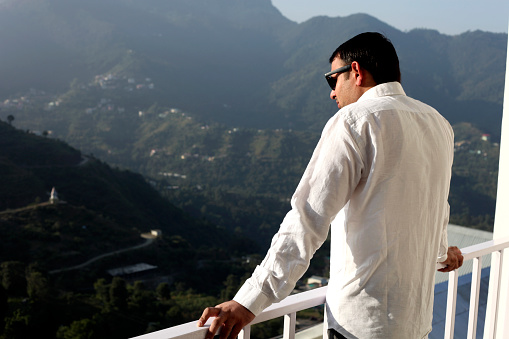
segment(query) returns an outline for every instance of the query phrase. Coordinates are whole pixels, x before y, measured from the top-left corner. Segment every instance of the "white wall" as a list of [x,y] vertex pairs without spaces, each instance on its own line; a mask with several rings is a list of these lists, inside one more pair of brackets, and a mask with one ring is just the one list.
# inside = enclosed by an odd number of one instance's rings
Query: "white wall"
[[[506,73],[503,110],[502,127],[499,167],[499,172],[497,196],[494,231],[494,239],[509,237],[509,41],[506,66]],[[491,310],[493,302],[489,300],[486,317],[484,338],[506,338],[509,331],[509,250],[506,250],[503,260],[503,266],[500,290],[500,296],[498,308],[498,314],[494,314]],[[491,319],[496,316],[497,320],[496,336],[492,336],[488,325]],[[490,279],[490,295],[492,292],[492,283]],[[493,274],[493,265],[491,272]]]

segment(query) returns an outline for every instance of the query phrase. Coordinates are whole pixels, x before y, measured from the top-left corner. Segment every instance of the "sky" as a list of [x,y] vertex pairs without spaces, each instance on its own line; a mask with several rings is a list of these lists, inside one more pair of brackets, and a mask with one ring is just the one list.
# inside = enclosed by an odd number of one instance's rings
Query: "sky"
[[507,33],[509,24],[509,0],[434,0],[422,1],[400,0],[383,1],[377,0],[344,1],[334,0],[272,0],[273,5],[286,17],[293,21],[302,22],[312,17],[323,15],[334,17],[342,17],[357,13],[366,13],[402,31],[408,31],[415,28],[424,28],[437,30],[441,33],[449,35],[455,35],[470,31],[479,30],[498,33]]

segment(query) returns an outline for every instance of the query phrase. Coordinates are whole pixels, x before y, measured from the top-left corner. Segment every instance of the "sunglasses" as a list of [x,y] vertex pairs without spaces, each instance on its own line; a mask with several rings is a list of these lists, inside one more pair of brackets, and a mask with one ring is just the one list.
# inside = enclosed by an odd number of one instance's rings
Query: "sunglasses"
[[[336,85],[339,74],[349,71],[351,69],[351,65],[348,65],[341,67],[325,74],[325,77],[328,84],[332,90],[335,90]],[[331,76],[335,74],[338,74],[338,76],[334,77]]]

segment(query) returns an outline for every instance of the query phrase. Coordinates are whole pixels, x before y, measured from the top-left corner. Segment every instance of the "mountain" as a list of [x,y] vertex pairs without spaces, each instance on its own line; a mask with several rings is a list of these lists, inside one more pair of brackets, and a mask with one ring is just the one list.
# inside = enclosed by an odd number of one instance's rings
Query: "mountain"
[[0,8],[0,44],[2,48],[0,70],[0,97],[5,99],[31,88],[59,93],[66,90],[73,79],[89,84],[97,75],[115,74],[140,80],[149,78],[155,87],[148,99],[165,106],[181,108],[206,122],[221,122],[240,127],[309,129],[320,130],[336,109],[328,99],[328,88],[322,77],[329,67],[327,61],[330,54],[341,42],[364,30],[384,32],[394,43],[400,55],[404,86],[408,94],[436,106],[453,124],[461,121],[473,122],[495,139],[499,138],[507,41],[507,35],[476,31],[449,37],[432,30],[416,30],[402,32],[368,15],[358,14],[345,17],[316,17],[300,24],[289,21],[268,1],[228,0],[149,0],[141,2],[132,0],[23,0],[7,0]]
[[[451,189],[452,213],[458,221],[470,214],[476,220],[464,221],[464,225],[488,227],[493,213],[497,155],[500,130],[507,35],[475,31],[449,37],[432,30],[400,31],[368,15],[358,14],[345,17],[316,17],[300,24],[287,20],[267,1],[207,0],[137,1],[123,0],[85,1],[8,0],[0,10],[0,43],[9,46],[0,53],[12,56],[0,65],[0,75],[9,80],[2,93],[16,89],[21,91],[0,103],[0,118],[13,115],[15,125],[27,130],[42,131],[108,163],[138,172],[157,182],[159,191],[188,212],[208,218],[232,231],[239,228],[263,244],[277,226],[279,218],[289,206],[282,204],[291,195],[323,126],[336,109],[327,97],[329,90],[323,78],[330,52],[340,43],[362,31],[381,31],[391,38],[399,52],[404,86],[408,94],[433,105],[455,126],[465,123],[478,132],[466,139],[457,134],[457,142],[467,142],[473,147],[456,154],[458,170]],[[55,76],[39,76],[38,71],[28,72],[18,55],[39,55],[46,67],[34,65],[38,70]],[[270,206],[275,210],[252,213],[252,199],[256,199],[255,205]],[[470,152],[489,155],[484,168]],[[482,134],[490,134],[491,142],[478,144]],[[37,83],[44,84],[45,91],[30,87]],[[50,52],[68,60],[52,59]],[[21,41],[11,38],[25,32]],[[23,54],[17,43],[29,49]],[[41,43],[53,47],[41,50]],[[13,69],[17,75],[8,78]]]
[[[201,247],[229,246],[229,236],[220,229],[209,223],[194,219],[169,203],[140,175],[132,172],[112,168],[93,157],[85,156],[63,142],[18,130],[4,122],[0,122],[0,188],[0,232],[2,239],[9,239],[0,250],[0,261],[19,260],[27,263],[38,262],[48,269],[55,269],[63,266],[80,264],[96,255],[142,243],[140,235],[153,229],[161,229],[166,240],[176,236],[192,245],[197,252]],[[60,204],[48,203],[53,186],[58,193]]]
[[[482,32],[467,32],[457,36],[448,36],[432,30],[414,30],[404,33],[368,15],[358,14],[342,18],[317,17],[302,23],[291,38],[286,41],[289,50],[294,51],[292,57],[285,63],[289,74],[272,85],[271,97],[277,105],[293,112],[298,112],[307,123],[319,128],[334,109],[331,103],[327,103],[328,90],[321,76],[326,67],[324,63],[334,48],[351,37],[365,31],[378,31],[387,35],[393,42],[399,55],[403,86],[407,94],[434,106],[453,124],[463,121],[474,122],[482,129],[498,137],[500,128],[501,106],[503,99],[505,60],[507,44],[507,35]],[[493,75],[483,77],[490,69],[496,69]],[[324,32],[337,32],[337,34],[324,34]],[[302,73],[308,75],[304,79]]]
[[[100,1],[58,1],[13,1],[0,11],[0,44],[6,47],[0,74],[5,81],[0,91],[6,93],[31,87],[45,90],[66,88],[73,78],[90,81],[95,75],[112,72],[139,78],[152,78],[159,89],[159,97],[178,106],[188,105],[192,108],[223,107],[223,103],[243,103],[243,99],[255,102],[251,94],[242,89],[247,78],[256,87],[265,87],[265,81],[274,77],[272,73],[273,67],[263,70],[244,67],[258,63],[261,57],[280,64],[284,59],[271,32],[292,24],[270,6],[270,1],[163,1],[153,0],[141,2],[112,0]],[[198,84],[203,89],[200,100],[195,99]],[[212,93],[205,88],[215,88]]]
[[[178,209],[165,199],[139,174],[111,167],[90,155],[86,156],[64,142],[17,129],[5,122],[0,122],[0,239],[0,338],[25,338],[29,337],[60,338],[69,337],[126,338],[196,319],[205,306],[219,303],[219,296],[237,288],[238,279],[253,269],[260,259],[253,255],[247,263],[240,256],[255,253],[255,243],[239,232],[235,233]],[[139,236],[151,230],[161,230],[155,239],[143,239]],[[131,269],[147,269],[133,274]],[[58,191],[56,201],[53,188]]]

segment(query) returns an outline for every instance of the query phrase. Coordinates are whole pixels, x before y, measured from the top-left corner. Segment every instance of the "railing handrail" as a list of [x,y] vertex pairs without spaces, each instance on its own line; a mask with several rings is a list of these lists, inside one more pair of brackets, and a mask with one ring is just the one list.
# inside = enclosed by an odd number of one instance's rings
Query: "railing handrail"
[[327,288],[326,286],[289,296],[278,303],[273,304],[265,310],[253,320],[252,325],[289,314],[295,312],[320,305],[325,303],[325,299]]
[[[318,288],[289,296],[281,301],[270,306],[254,319],[250,324],[252,325],[272,319],[284,316],[284,315],[320,305],[325,303],[325,297],[327,286]],[[205,327],[199,328],[196,326],[197,320],[155,332],[139,336],[131,339],[150,339],[187,338],[185,339],[203,338],[208,327],[212,321],[210,318]]]
[[493,252],[500,251],[508,247],[509,247],[509,237],[504,237],[506,238],[495,239],[474,245],[467,247],[461,249],[465,261],[493,253]]
[[[266,309],[254,319],[251,325],[298,312],[298,311],[324,304],[327,288],[327,286],[289,296],[280,302],[272,305]],[[213,319],[209,319],[204,327],[199,328],[196,326],[197,320],[155,332],[150,333],[132,338],[133,339],[200,339],[204,338],[206,332]],[[509,246],[509,237],[506,238],[496,239],[467,247],[461,249],[464,257],[464,261],[475,259],[494,252],[501,251]],[[455,280],[457,284],[457,270],[450,273],[456,274]],[[453,321],[451,326],[454,327]],[[455,303],[453,309],[455,309]]]

